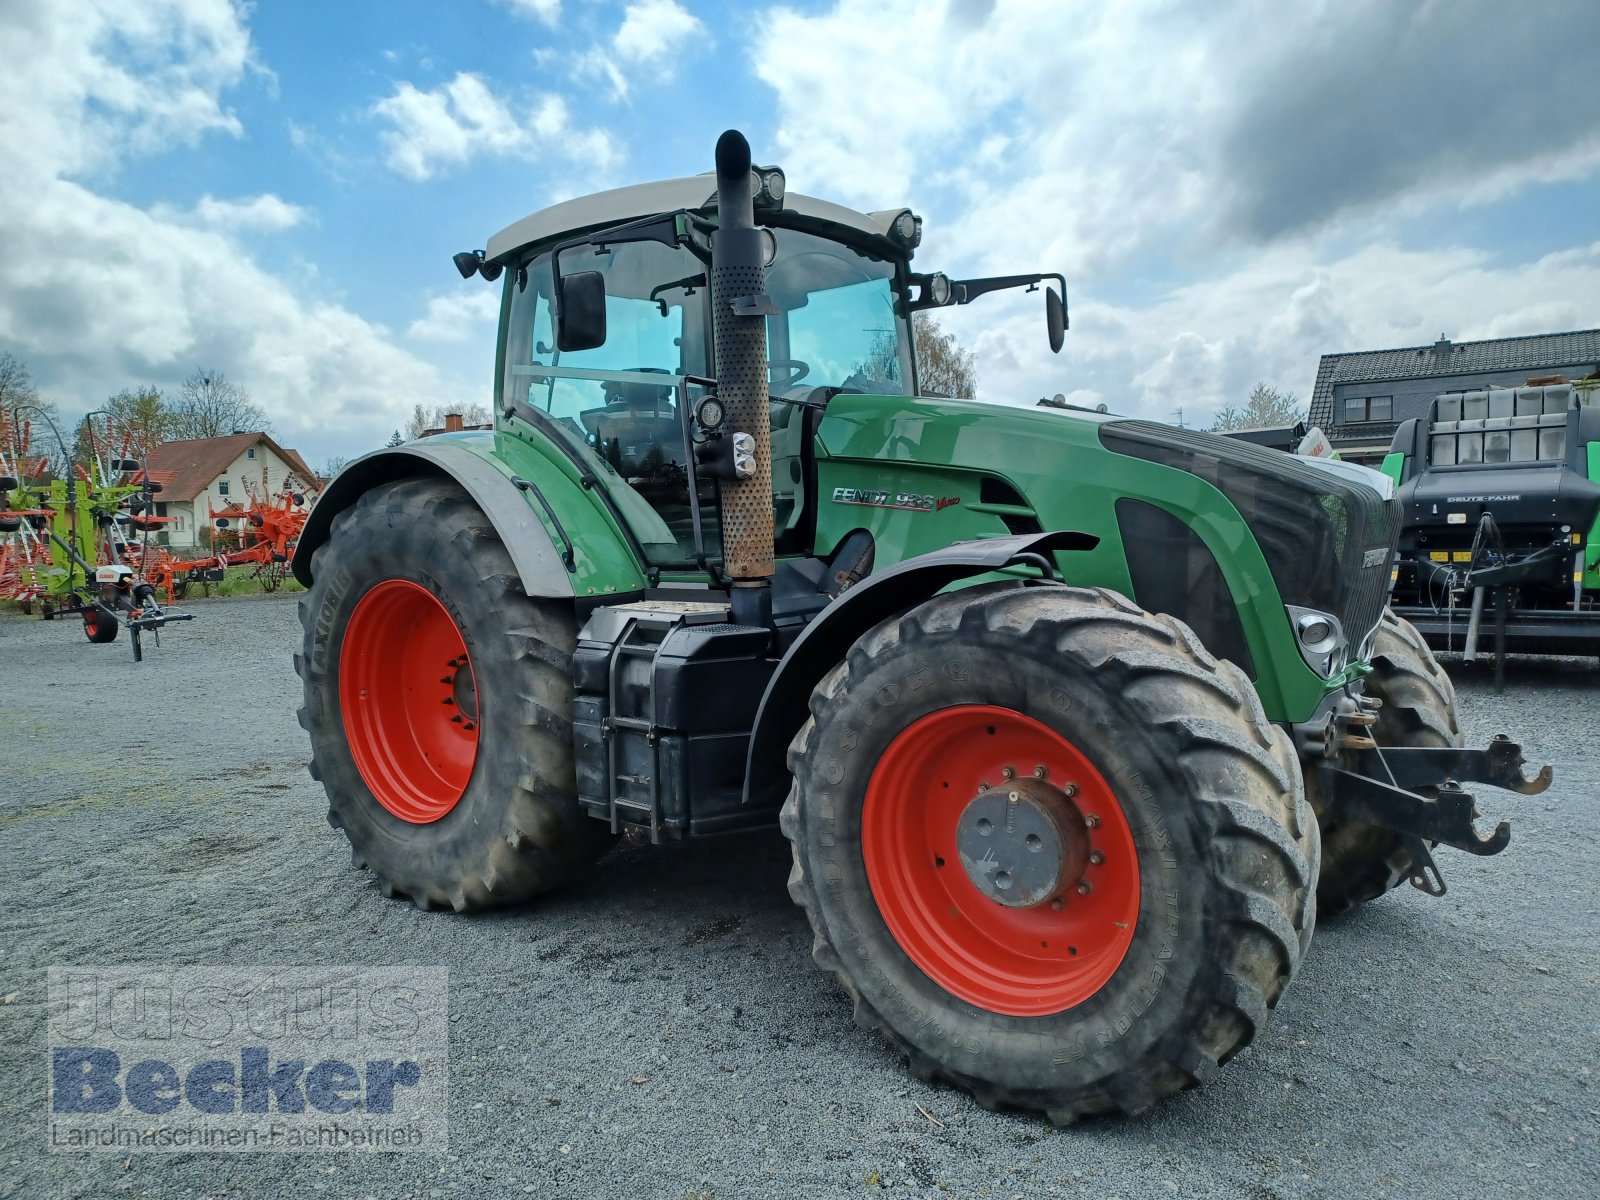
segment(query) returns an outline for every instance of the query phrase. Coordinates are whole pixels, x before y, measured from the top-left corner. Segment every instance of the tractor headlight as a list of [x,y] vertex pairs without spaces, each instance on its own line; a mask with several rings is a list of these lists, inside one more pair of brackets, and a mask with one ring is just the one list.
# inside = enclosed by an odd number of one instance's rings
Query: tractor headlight
[[1337,617],[1317,610],[1289,605],[1286,607],[1301,655],[1308,665],[1321,677],[1330,678],[1345,667],[1347,660],[1347,645],[1344,631]]
[[952,298],[952,285],[948,276],[942,273],[934,273],[928,277],[928,295],[935,305],[942,306],[948,305]]
[[756,207],[762,209],[781,209],[786,192],[786,177],[780,167],[752,167],[756,183],[754,201]]
[[915,249],[921,242],[923,221],[909,210],[904,210],[895,219],[892,225],[892,232],[895,240],[908,249]]

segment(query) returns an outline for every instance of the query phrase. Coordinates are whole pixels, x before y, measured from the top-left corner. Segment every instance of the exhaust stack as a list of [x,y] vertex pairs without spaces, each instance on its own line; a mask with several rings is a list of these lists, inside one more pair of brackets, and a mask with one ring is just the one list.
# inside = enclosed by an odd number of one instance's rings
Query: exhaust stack
[[729,482],[724,486],[722,519],[725,568],[731,580],[734,623],[771,626],[771,579],[774,572],[774,535],[768,364],[765,317],[777,310],[764,287],[764,241],[755,225],[751,152],[746,138],[734,129],[720,136],[716,149],[718,228],[712,237],[712,283],[717,390],[725,406],[727,429],[751,435],[754,445],[754,472],[747,478]]

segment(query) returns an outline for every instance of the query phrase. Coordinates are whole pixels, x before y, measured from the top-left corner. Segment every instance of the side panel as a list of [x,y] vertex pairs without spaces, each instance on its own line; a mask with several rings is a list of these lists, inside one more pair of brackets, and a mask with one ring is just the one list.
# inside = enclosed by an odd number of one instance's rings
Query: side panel
[[1075,529],[1099,538],[1099,545],[1061,562],[1066,580],[1078,586],[1100,586],[1133,596],[1132,582],[1117,519],[1115,501],[1126,496],[1162,508],[1193,528],[1216,558],[1235,602],[1256,669],[1255,685],[1270,718],[1285,723],[1307,720],[1332,685],[1312,672],[1301,657],[1270,570],[1247,526],[1227,498],[1208,482],[1164,465],[1109,452],[1098,440],[1098,420],[1092,415],[965,402],[841,395],[831,401],[817,435],[827,456],[819,462],[818,554],[827,554],[850,528],[866,528],[876,537],[879,568],[952,541],[954,537],[1001,537],[1009,532],[1001,516],[957,505],[929,512],[841,504],[833,491],[846,480],[867,479],[880,491],[928,495],[948,486],[955,495],[983,472],[1006,481],[1027,502],[1044,530]]
[[[1587,589],[1600,589],[1600,512],[1597,512],[1596,519],[1586,538],[1583,585]],[[1591,441],[1586,447],[1588,480],[1600,485],[1600,441]]]
[[1406,457],[1404,453],[1392,451],[1386,454],[1380,469],[1387,476],[1398,486],[1403,480]]
[[370,454],[351,463],[319,498],[307,521],[292,564],[296,579],[309,586],[313,553],[328,538],[334,516],[376,485],[413,475],[445,476],[456,480],[489,517],[504,542],[528,595],[545,597],[598,596],[638,590],[645,585],[641,566],[599,501],[576,480],[570,466],[553,454],[541,453],[536,442],[497,432],[482,431],[439,436]]

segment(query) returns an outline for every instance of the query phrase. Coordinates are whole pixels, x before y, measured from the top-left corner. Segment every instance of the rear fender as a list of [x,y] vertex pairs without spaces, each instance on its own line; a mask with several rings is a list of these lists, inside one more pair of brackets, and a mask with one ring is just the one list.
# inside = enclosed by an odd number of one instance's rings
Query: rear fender
[[787,747],[806,719],[811,692],[863,634],[881,622],[906,611],[958,581],[1002,570],[1028,554],[1047,556],[1054,551],[1087,551],[1101,540],[1087,533],[1059,531],[1039,534],[1018,535],[957,544],[905,560],[856,584],[820,613],[791,644],[768,683],[753,725],[745,776],[744,804],[770,807],[781,805],[790,777],[785,760]]
[[[589,498],[582,496],[577,485],[558,472],[526,470],[536,481],[514,475],[512,466],[457,439],[438,438],[374,452],[350,463],[320,496],[309,515],[291,562],[295,579],[310,587],[314,552],[329,539],[334,518],[375,486],[407,477],[450,478],[462,487],[489,519],[506,548],[527,595],[539,598],[562,598],[643,588],[644,578],[631,556],[607,528],[591,528],[598,519]],[[599,555],[599,542],[619,543],[603,547],[611,553]]]

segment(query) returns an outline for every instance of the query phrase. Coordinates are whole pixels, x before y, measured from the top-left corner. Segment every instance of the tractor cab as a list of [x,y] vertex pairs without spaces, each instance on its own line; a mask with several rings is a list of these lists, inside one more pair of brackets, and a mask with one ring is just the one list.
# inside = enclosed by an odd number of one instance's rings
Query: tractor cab
[[[598,475],[623,484],[618,503],[648,565],[658,571],[690,570],[720,561],[722,488],[714,470],[696,467],[696,450],[721,437],[724,409],[711,396],[719,373],[711,280],[711,238],[718,227],[715,190],[704,176],[616,190],[556,206],[516,223],[491,240],[487,253],[456,256],[464,274],[506,275],[498,408],[556,437]],[[922,220],[906,209],[864,214],[785,191],[780,171],[752,168],[761,259],[775,549],[779,556],[810,553],[815,516],[814,438],[822,412],[838,394],[910,397],[917,392],[910,316],[918,309],[966,301],[999,285],[1036,287],[1042,275],[954,283],[943,275],[916,275],[910,264],[921,235]],[[1051,306],[1064,326],[1064,303]]]

